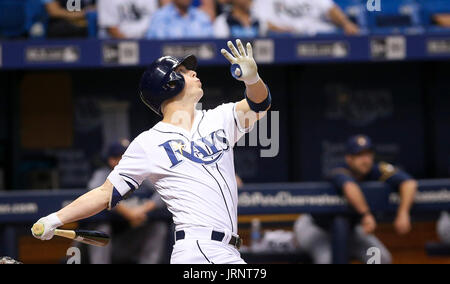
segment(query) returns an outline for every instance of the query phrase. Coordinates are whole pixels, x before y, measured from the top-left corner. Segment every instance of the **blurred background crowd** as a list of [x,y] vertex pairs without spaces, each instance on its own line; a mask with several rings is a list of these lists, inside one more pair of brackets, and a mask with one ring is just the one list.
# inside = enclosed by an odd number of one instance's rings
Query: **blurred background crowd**
[[412,32],[419,32],[428,29],[450,28],[450,2],[443,0],[399,0],[382,2],[383,8],[375,15],[367,9],[377,9],[376,1],[372,3],[362,0],[318,0],[314,1],[302,0],[81,0],[77,1],[55,0],[0,0],[0,37],[44,37],[53,38],[76,37],[93,37],[123,39],[155,39],[244,37],[248,38],[266,36],[313,36],[318,34],[341,33],[353,35],[379,31],[408,29]]

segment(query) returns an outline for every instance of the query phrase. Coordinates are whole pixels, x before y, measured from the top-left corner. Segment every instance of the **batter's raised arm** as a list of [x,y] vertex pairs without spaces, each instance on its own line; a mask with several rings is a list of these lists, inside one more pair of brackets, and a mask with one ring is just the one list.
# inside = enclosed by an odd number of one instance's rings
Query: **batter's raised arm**
[[55,229],[65,224],[88,218],[99,213],[105,209],[108,208],[113,190],[113,185],[107,180],[103,185],[88,192],[80,197],[70,204],[59,211],[37,221],[36,225],[39,223],[44,225],[44,232],[36,236],[32,229],[33,235],[37,238],[43,240],[50,240],[54,235]]
[[224,56],[231,64],[231,72],[233,77],[240,81],[244,82],[246,86],[246,98],[236,104],[236,112],[241,124],[246,128],[251,127],[257,120],[261,119],[271,106],[271,97],[270,92],[267,86],[259,76],[257,65],[253,57],[253,53],[251,44],[247,42],[246,51],[240,39],[236,39],[237,50],[231,41],[228,42],[228,46],[232,54],[230,54],[227,50],[223,49],[221,51]]

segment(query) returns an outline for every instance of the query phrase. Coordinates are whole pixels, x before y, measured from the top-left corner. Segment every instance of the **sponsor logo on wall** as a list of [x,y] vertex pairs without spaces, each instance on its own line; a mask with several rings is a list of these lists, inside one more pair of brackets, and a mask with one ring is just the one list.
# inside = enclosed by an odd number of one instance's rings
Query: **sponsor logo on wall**
[[0,204],[0,215],[13,215],[30,214],[37,213],[38,211],[38,204],[36,203],[7,203],[5,204]]
[[[446,188],[442,188],[441,190],[428,191],[424,192],[418,192],[416,195],[415,200],[415,204],[433,204],[438,203],[440,204],[445,203],[449,203],[450,201],[450,190]],[[391,193],[389,197],[389,200],[391,204],[400,204],[401,200],[400,194],[396,193]]]
[[216,46],[211,43],[203,43],[201,44],[169,44],[163,45],[162,50],[162,55],[168,55],[178,57],[183,57],[187,54],[192,54],[196,56],[200,60],[210,60],[215,58],[216,54]]
[[72,64],[78,62],[80,59],[80,50],[78,46],[69,45],[71,46],[62,46],[32,47],[28,47],[25,51],[25,58],[28,63],[70,63]]
[[371,55],[374,60],[402,60],[406,58],[407,54],[407,44],[405,36],[389,36],[381,38],[375,38],[371,39],[370,46]]
[[102,48],[103,56],[103,63],[107,64],[116,65],[136,65],[139,63],[140,55],[139,44],[136,42],[119,42],[115,43],[105,43]]
[[246,192],[239,194],[239,207],[285,207],[308,206],[316,206],[320,207],[329,206],[342,206],[347,204],[347,201],[343,198],[339,196],[335,195],[324,194],[320,195],[295,195],[290,192],[286,191],[281,191],[274,194],[266,194],[262,192],[254,192],[250,193]]
[[274,62],[275,58],[275,45],[273,41],[274,40],[265,39],[263,40],[255,40],[252,45],[253,47],[253,51],[254,57],[256,62],[261,63],[270,63]]
[[324,42],[316,43],[318,42],[299,43],[297,46],[297,56],[300,58],[345,58],[349,56],[350,52],[350,46],[348,42],[342,41],[338,41],[334,42]]
[[393,96],[391,90],[381,89],[353,89],[340,85],[331,85],[326,87],[326,96],[325,101],[326,107],[325,114],[325,119],[330,120],[345,120],[351,125],[361,127],[367,126],[379,119],[391,117],[394,113],[394,109]]
[[[243,208],[260,207],[266,208],[287,207],[312,206],[317,207],[344,206],[348,205],[348,203],[344,198],[339,195],[329,194],[320,194],[314,195],[302,194],[298,194],[294,192],[286,191],[281,191],[274,193],[266,193],[262,191],[256,191],[254,192],[244,192],[239,194],[239,207]],[[423,192],[418,192],[415,198],[415,203],[424,205],[431,204],[446,204],[450,202],[450,192],[446,187],[441,189],[431,190]],[[394,205],[399,204],[401,199],[398,193],[390,193],[389,198],[389,204]]]
[[427,51],[428,55],[450,55],[450,39],[429,39],[427,42]]

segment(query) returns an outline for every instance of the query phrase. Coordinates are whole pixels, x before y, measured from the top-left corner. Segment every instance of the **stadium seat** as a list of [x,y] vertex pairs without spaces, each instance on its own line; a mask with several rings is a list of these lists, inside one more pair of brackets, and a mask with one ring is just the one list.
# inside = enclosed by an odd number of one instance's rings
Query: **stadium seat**
[[40,0],[0,0],[0,36],[5,37],[16,37],[27,36],[30,29],[33,25],[35,23],[41,19],[43,14],[42,12],[43,10]]
[[88,36],[91,38],[95,38],[97,37],[98,29],[98,15],[97,11],[90,11],[86,13],[87,23],[88,21]]
[[450,1],[446,0],[417,0],[419,4],[420,4],[422,8],[422,13],[421,11],[423,25],[430,31],[447,31],[448,33],[448,28],[438,27],[435,23],[433,19],[434,15],[441,13],[450,13]]
[[392,0],[390,1],[382,1],[381,11],[368,12],[368,23],[370,30],[374,33],[395,33],[404,32],[409,34],[423,32],[424,30],[421,21],[420,13],[421,9],[420,5],[414,0]]

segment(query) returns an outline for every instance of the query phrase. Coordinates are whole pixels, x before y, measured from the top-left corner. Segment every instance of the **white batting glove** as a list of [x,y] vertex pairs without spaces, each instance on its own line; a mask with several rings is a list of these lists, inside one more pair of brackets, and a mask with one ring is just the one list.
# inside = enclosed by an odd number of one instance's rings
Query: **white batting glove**
[[231,55],[227,50],[223,49],[222,48],[221,52],[226,59],[232,64],[231,69],[232,76],[238,80],[244,82],[248,85],[252,85],[258,82],[260,78],[258,74],[258,70],[257,65],[253,57],[253,53],[251,44],[247,42],[247,53],[240,39],[236,39],[236,44],[239,50],[239,52],[230,40],[227,44],[232,53]]
[[62,226],[63,224],[59,218],[57,217],[56,213],[54,213],[46,217],[40,219],[34,224],[36,225],[38,224],[43,225],[43,232],[35,232],[35,230],[36,226],[33,226],[32,233],[35,238],[42,240],[49,240],[53,238],[55,231],[58,227]]

